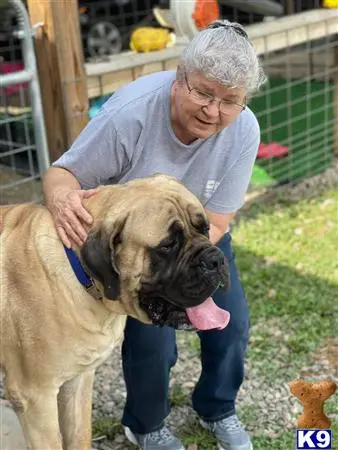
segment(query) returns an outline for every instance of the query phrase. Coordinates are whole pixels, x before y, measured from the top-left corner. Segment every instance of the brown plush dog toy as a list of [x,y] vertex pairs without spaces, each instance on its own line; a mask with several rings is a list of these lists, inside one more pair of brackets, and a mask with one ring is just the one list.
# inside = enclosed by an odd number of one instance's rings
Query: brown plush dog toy
[[289,383],[291,393],[299,399],[302,404],[304,409],[303,413],[298,417],[297,424],[297,428],[312,429],[326,429],[330,428],[331,421],[325,414],[323,410],[324,402],[335,393],[337,386],[334,381],[328,380],[317,382],[308,382],[300,379],[296,379]]

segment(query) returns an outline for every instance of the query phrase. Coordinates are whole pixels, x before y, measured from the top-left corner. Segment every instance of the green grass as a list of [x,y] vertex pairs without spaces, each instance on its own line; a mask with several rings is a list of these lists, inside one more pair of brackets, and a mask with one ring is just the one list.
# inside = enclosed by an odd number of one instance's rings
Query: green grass
[[187,448],[190,444],[194,444],[198,446],[198,450],[214,450],[217,448],[217,444],[215,438],[208,432],[201,427],[197,419],[188,419],[186,425],[176,434],[182,441]]
[[[283,78],[274,77],[269,80],[268,90],[263,90],[260,95],[252,99],[250,106],[258,116],[262,132],[261,142],[267,143],[275,141],[289,148],[289,155],[281,159],[263,160],[257,162],[278,182],[289,181],[319,173],[329,166],[332,160],[333,108],[328,106],[333,103],[333,85],[328,82],[314,81],[308,83],[291,79],[293,85]],[[271,105],[277,109],[270,113]],[[305,138],[304,130],[309,130]],[[267,131],[273,126],[272,132]],[[328,140],[325,144],[325,135]]]
[[115,437],[123,432],[121,423],[113,420],[109,417],[100,417],[93,421],[92,429],[93,439],[99,438],[104,436],[110,440],[114,440]]
[[[281,199],[272,206],[260,204],[250,210],[248,220],[242,220],[234,230],[233,234],[238,264],[245,289],[250,302],[251,319],[254,323],[259,320],[279,317],[290,326],[294,325],[297,338],[305,334],[310,341],[321,335],[326,335],[335,329],[337,317],[332,313],[338,311],[338,262],[337,253],[338,231],[338,191],[331,191],[321,196],[292,203]],[[298,343],[294,343],[294,351],[307,349],[307,344],[297,339]]]
[[169,396],[170,402],[172,406],[173,407],[182,406],[186,404],[187,400],[187,396],[180,384],[175,384],[170,391]]
[[[299,369],[308,361],[310,353],[327,337],[337,335],[338,325],[338,261],[337,254],[338,232],[338,191],[330,191],[319,197],[295,202],[290,202],[282,198],[272,204],[259,204],[250,209],[245,220],[241,220],[233,233],[238,264],[250,307],[251,323],[254,330],[248,352],[248,358],[259,371],[262,382],[273,386],[276,382],[290,381],[299,374]],[[286,355],[282,358],[273,357],[280,354],[283,348]],[[270,329],[263,325],[271,322],[275,325]],[[281,333],[274,333],[276,326]]]

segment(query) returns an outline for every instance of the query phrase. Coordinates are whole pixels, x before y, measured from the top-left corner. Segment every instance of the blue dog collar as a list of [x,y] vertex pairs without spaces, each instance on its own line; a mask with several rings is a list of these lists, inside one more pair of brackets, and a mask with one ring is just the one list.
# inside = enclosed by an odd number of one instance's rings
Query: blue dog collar
[[90,295],[99,300],[102,300],[103,296],[97,287],[94,281],[85,271],[78,257],[74,251],[64,246],[65,251],[71,266],[78,280]]

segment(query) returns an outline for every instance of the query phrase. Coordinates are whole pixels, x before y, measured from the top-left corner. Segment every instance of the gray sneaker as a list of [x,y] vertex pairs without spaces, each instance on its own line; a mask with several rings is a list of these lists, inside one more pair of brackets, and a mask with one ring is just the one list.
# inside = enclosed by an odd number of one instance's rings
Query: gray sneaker
[[146,434],[140,434],[134,433],[127,427],[125,427],[125,434],[128,440],[135,445],[137,445],[142,450],[185,450],[183,445],[165,426],[160,429],[156,431]]
[[246,431],[236,415],[233,415],[229,417],[215,422],[205,422],[201,420],[201,425],[215,435],[220,450],[254,450],[249,435]]

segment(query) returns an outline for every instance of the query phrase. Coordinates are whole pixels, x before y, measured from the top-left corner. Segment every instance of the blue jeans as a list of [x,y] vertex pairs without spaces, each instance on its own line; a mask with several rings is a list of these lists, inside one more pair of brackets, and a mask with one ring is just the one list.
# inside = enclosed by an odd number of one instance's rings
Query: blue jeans
[[[198,332],[201,344],[201,355],[202,371],[192,396],[193,406],[198,415],[206,421],[213,421],[228,417],[235,413],[235,400],[244,376],[244,361],[249,332],[249,317],[246,298],[238,277],[234,254],[231,247],[231,236],[227,232],[218,244],[224,253],[228,261],[230,269],[230,288],[226,291],[219,290],[212,296],[217,305],[229,311],[231,315],[230,324],[223,330],[214,330]],[[170,411],[170,404],[168,398],[168,390],[170,369],[176,363],[177,357],[175,330],[168,327],[159,328],[152,325],[145,325],[132,318],[128,318],[122,350],[123,368],[127,394],[127,398],[122,423],[134,432],[144,434],[154,431],[162,427],[165,419]]]

